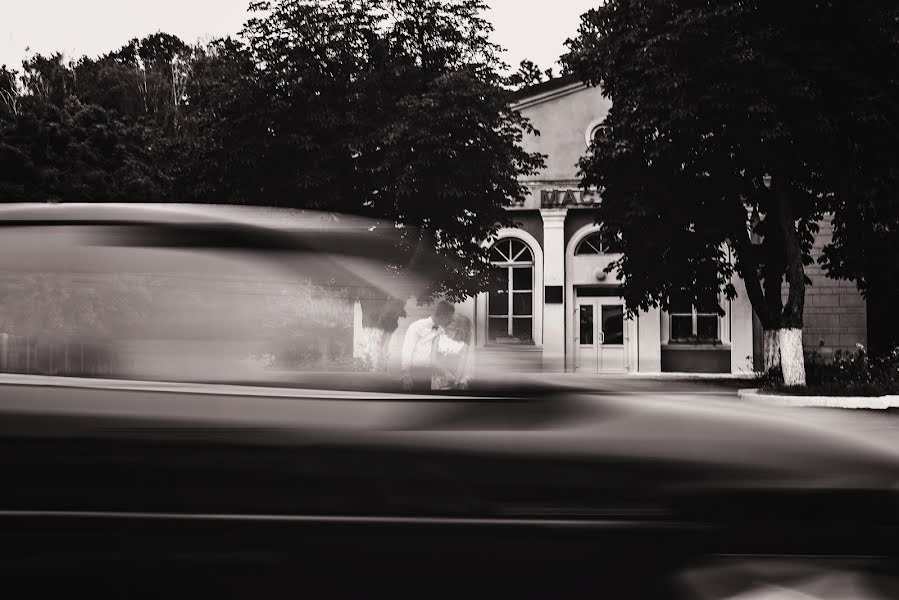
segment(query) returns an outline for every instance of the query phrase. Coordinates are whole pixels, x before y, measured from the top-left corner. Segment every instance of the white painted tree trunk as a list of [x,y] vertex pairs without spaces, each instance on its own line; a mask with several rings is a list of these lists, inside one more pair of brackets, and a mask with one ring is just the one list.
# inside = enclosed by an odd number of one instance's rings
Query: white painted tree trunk
[[781,364],[780,348],[779,343],[779,330],[773,329],[768,330],[764,330],[763,345],[763,367],[765,374],[772,369],[779,368]]
[[354,356],[362,359],[370,370],[374,372],[386,370],[389,351],[389,342],[392,335],[381,329],[369,327],[362,328],[361,335],[357,338],[354,350]]
[[802,329],[779,329],[778,334],[778,341],[780,348],[780,357],[784,383],[788,386],[806,386],[806,378],[802,340]]

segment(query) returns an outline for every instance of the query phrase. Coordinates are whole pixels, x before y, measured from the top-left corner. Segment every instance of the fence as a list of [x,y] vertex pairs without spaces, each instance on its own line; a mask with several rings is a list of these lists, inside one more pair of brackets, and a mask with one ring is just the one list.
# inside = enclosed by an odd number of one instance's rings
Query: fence
[[114,354],[111,343],[80,340],[54,340],[25,338],[0,332],[0,372],[7,373],[93,377],[110,375],[114,369]]

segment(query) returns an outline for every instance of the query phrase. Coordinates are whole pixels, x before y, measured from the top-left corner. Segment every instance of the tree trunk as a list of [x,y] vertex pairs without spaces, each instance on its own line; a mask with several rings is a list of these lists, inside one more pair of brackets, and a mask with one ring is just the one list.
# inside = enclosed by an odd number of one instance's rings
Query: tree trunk
[[781,330],[779,336],[779,343],[781,350],[781,365],[785,384],[792,386],[804,386],[806,382],[802,337],[806,278],[804,270],[803,259],[793,208],[792,183],[786,176],[774,178],[774,190],[777,198],[776,207],[777,222],[783,239],[785,254],[785,273],[789,288],[788,298],[783,310]]
[[793,329],[785,328],[778,331],[778,338],[780,349],[780,358],[784,384],[788,386],[806,386],[806,378],[801,328]]
[[781,358],[779,340],[779,330],[773,329],[765,329],[763,341],[763,368],[766,373],[781,366]]
[[29,374],[31,369],[31,348],[30,337],[26,337],[26,374]]
[[[763,372],[779,367],[780,359],[777,330],[781,311],[769,301],[768,294],[772,291],[771,272],[767,267],[773,250],[771,240],[767,240],[767,245],[756,246],[752,240],[756,230],[748,228],[749,221],[746,208],[741,201],[734,204],[734,231],[746,230],[744,234],[735,236],[732,241],[734,253],[741,268],[739,274],[743,279],[750,305],[761,323],[764,332],[763,343]],[[766,258],[764,265],[760,264],[759,256]],[[776,293],[776,302],[780,302],[779,288]]]
[[389,342],[393,334],[374,327],[363,327],[358,343],[358,355],[364,362],[368,369],[374,372],[384,371],[387,367]]
[[84,345],[82,341],[80,344],[80,375],[84,377]]
[[68,375],[69,369],[69,343],[67,339],[64,343],[64,362],[63,375]]
[[354,355],[362,358],[367,366],[372,371],[381,371],[386,370],[388,361],[388,347],[392,334],[398,327],[398,320],[406,314],[404,309],[405,301],[389,297],[387,298],[367,298],[360,300],[362,312],[362,330],[360,338],[354,344]]

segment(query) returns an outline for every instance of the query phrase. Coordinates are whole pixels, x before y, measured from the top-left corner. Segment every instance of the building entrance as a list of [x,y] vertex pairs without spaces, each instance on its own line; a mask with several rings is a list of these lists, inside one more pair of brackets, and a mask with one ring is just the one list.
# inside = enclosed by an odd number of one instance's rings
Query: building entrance
[[625,307],[620,298],[610,297],[608,298],[578,298],[575,319],[575,371],[585,373],[621,373],[627,371],[627,338],[625,330]]

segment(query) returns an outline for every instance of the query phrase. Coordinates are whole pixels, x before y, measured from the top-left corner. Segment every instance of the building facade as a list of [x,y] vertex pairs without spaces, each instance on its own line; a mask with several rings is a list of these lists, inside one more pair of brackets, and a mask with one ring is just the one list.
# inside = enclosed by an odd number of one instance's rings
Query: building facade
[[[531,120],[540,135],[525,138],[525,149],[547,155],[546,166],[540,173],[522,181],[530,191],[525,200],[507,209],[514,213],[515,227],[501,230],[492,249],[493,264],[504,273],[507,289],[477,296],[456,307],[473,321],[478,369],[624,374],[674,372],[748,374],[759,366],[762,335],[741,281],[733,281],[739,295],[734,300],[716,299],[724,315],[709,307],[698,310],[689,305],[666,311],[654,309],[628,317],[615,274],[605,274],[605,267],[616,258],[601,238],[595,220],[598,195],[578,189],[577,165],[612,104],[598,89],[571,80],[559,79],[529,88],[519,95],[515,108]],[[851,283],[829,280],[814,266],[807,270],[814,284],[807,289],[805,347],[827,353],[865,343],[865,303]],[[390,344],[391,367],[397,368],[405,327],[411,321],[429,315],[430,307],[407,303],[407,314]],[[830,227],[822,225],[816,251],[829,239]]]

